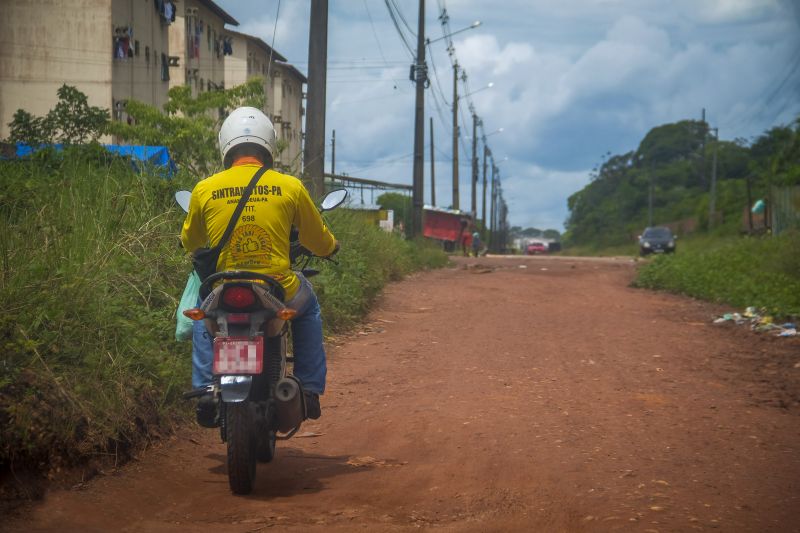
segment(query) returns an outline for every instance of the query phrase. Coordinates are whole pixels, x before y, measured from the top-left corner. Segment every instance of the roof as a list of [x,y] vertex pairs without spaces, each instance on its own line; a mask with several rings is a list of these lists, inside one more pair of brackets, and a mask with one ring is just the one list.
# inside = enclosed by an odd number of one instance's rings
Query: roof
[[215,2],[211,0],[198,0],[199,3],[203,5],[211,11],[222,19],[225,23],[237,26],[239,25],[239,22],[219,6]]
[[280,59],[276,64],[284,68],[290,72],[303,83],[308,83],[306,76],[300,72],[297,68],[292,65],[288,63],[282,62],[286,59]]
[[426,211],[432,211],[462,216],[468,217],[472,218],[469,212],[447,208],[440,207],[428,205],[427,204],[422,207]]
[[225,32],[238,36],[255,43],[262,47],[266,51],[268,55],[272,52],[272,56],[275,61],[286,61],[286,58],[281,55],[280,53],[273,49],[266,43],[261,39],[255,36],[239,32],[232,30],[226,28]]

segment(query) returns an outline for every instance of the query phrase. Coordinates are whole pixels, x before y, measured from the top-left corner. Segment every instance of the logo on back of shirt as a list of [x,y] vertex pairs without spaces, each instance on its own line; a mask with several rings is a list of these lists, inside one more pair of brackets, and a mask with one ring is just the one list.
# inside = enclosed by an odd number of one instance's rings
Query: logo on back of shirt
[[236,227],[230,239],[230,253],[232,261],[236,267],[268,267],[271,265],[272,253],[272,242],[270,237],[266,230],[257,225],[252,224]]

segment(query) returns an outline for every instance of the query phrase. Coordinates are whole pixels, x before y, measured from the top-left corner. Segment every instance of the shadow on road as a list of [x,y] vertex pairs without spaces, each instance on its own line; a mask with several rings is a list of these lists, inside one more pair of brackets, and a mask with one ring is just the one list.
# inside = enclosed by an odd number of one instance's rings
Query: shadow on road
[[[258,464],[255,487],[248,498],[262,500],[314,493],[324,490],[328,484],[328,480],[344,475],[362,473],[373,469],[376,465],[357,460],[350,456],[330,456],[322,454],[307,453],[299,449],[291,448],[289,449],[278,449],[274,463]],[[205,457],[219,463],[208,469],[210,473],[227,477],[226,455],[212,453]]]

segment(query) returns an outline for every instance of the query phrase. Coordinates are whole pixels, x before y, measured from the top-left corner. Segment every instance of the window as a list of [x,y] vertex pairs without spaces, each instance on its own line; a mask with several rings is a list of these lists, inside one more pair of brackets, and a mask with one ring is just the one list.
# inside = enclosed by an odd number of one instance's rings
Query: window
[[150,56],[150,50],[149,46],[145,46],[145,60],[149,68]]
[[134,54],[137,58],[139,55],[140,45],[138,40],[135,40],[134,43]]

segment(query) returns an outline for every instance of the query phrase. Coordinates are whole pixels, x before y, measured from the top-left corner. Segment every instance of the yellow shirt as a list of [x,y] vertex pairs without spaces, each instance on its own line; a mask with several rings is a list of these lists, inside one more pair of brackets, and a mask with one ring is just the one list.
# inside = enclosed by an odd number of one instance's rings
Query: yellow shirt
[[[335,250],[335,238],[325,225],[307,190],[297,178],[269,169],[261,176],[245,206],[227,244],[223,247],[217,266],[217,272],[229,270],[246,270],[268,275],[276,279],[285,288],[287,300],[293,297],[299,287],[299,280],[290,267],[289,250],[289,236],[292,224],[298,228],[300,243],[315,255],[327,256]],[[189,209],[181,234],[181,240],[185,249],[190,252],[207,245],[212,246],[221,240],[244,190],[261,165],[255,164],[239,164],[199,182],[192,191]]]

